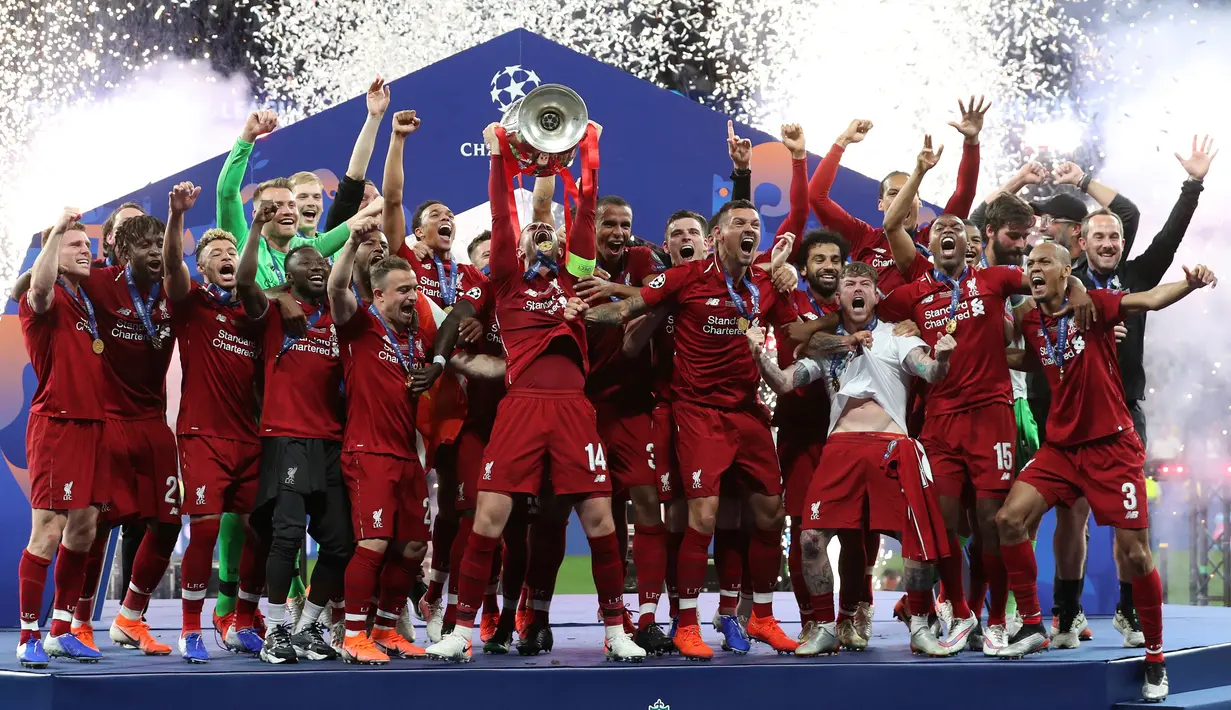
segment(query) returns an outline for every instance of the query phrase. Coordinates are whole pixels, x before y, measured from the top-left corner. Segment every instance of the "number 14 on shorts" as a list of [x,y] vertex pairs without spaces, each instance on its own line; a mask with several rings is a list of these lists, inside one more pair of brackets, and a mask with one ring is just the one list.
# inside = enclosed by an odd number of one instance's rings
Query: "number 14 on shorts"
[[588,458],[590,471],[595,474],[594,483],[605,483],[607,479],[607,464],[606,457],[601,444],[589,443],[585,447]]

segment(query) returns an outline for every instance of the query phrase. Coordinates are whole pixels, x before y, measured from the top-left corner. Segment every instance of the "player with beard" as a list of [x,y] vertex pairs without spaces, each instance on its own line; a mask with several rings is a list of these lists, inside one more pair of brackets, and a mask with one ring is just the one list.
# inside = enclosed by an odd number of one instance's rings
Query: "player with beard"
[[[957,530],[962,507],[961,496],[967,481],[973,487],[983,566],[991,591],[988,625],[983,634],[985,655],[996,655],[1007,641],[1005,610],[1008,594],[1007,579],[996,533],[995,515],[1009,489],[1014,472],[1015,430],[1008,365],[1003,359],[1005,300],[1030,289],[1025,274],[1016,266],[992,266],[975,272],[966,267],[966,226],[956,216],[943,214],[933,222],[931,248],[935,268],[907,286],[893,292],[880,305],[880,316],[893,320],[911,319],[921,327],[924,341],[933,345],[948,333],[962,343],[951,359],[949,375],[928,393],[925,424],[919,438],[930,457],[952,553],[938,563],[955,623],[978,623],[964,596]],[[940,160],[927,137],[913,173],[886,217],[886,229],[893,243],[902,246],[909,238],[903,217],[906,200],[913,199],[924,174]],[[1005,224],[989,231],[990,246],[1003,252],[1024,245],[1028,229],[1006,212]],[[1090,302],[1079,285],[1072,304],[1082,319],[1089,316]],[[900,268],[912,268],[913,254],[900,247],[894,250]]]
[[[680,620],[674,641],[683,656],[696,659],[711,659],[714,651],[701,640],[695,601],[702,585],[717,511],[719,486],[724,477],[745,484],[755,521],[750,553],[755,604],[747,628],[748,635],[782,652],[791,652],[799,645],[782,631],[772,613],[772,591],[777,581],[783,513],[781,507],[781,478],[766,415],[755,399],[759,373],[744,340],[744,330],[762,321],[778,327],[797,318],[791,303],[776,292],[767,274],[751,266],[760,234],[759,216],[751,202],[733,201],[723,206],[718,215],[719,253],[713,259],[677,266],[656,277],[637,297],[589,308],[583,303],[573,305],[590,323],[618,326],[662,304],[680,305],[679,329],[676,334],[677,367],[672,385],[673,411],[678,431],[677,452],[689,505],[689,521],[679,556]],[[792,237],[778,241],[775,251],[790,250]]]
[[[290,295],[308,316],[308,330],[301,338],[287,333],[283,316],[257,285],[261,232],[285,208],[267,200],[258,209],[236,273],[237,289],[247,315],[264,326],[262,348],[265,354],[263,411],[258,433],[262,440],[262,457],[256,506],[252,518],[253,528],[271,540],[267,566],[268,628],[258,657],[273,664],[296,662],[301,652],[308,660],[335,658],[335,652],[320,637],[302,638],[288,627],[286,603],[296,559],[307,529],[320,546],[308,601],[322,608],[340,591],[352,543],[349,500],[340,464],[342,434],[342,371],[336,333],[325,296],[329,264],[315,248],[307,245],[291,250],[285,262],[290,282]],[[237,610],[236,627],[250,627],[257,600],[241,597]],[[358,222],[354,231],[374,229],[374,222]]]
[[[107,500],[107,469],[100,465],[105,413],[100,398],[81,394],[105,392],[108,385],[101,357],[99,330],[93,303],[79,288],[90,274],[90,245],[77,210],[66,207],[54,226],[44,234],[44,245],[31,270],[32,282],[19,307],[24,342],[37,379],[27,429],[27,455],[30,478],[31,536],[18,564],[20,624],[21,630],[16,655],[22,668],[46,668],[50,655],[96,662],[102,654],[73,635],[70,626],[74,607],[81,592],[87,556],[95,537],[100,505]],[[47,571],[55,554],[54,582],[56,589],[50,633],[45,648],[38,629]]]
[[165,377],[173,349],[170,308],[161,287],[165,225],[155,217],[139,216],[126,220],[116,234],[116,252],[127,266],[93,269],[82,287],[95,306],[104,349],[103,358],[115,396],[103,403],[107,416],[105,431],[105,463],[111,472],[111,510],[106,524],[139,520],[148,526],[134,561],[133,576],[118,616],[109,630],[113,641],[122,646],[139,648],[148,655],[167,655],[171,648],[155,640],[141,619],[150,595],[165,572],[180,529],[180,492],[174,437],[166,423]]
[[[636,568],[640,615],[635,632],[635,641],[649,653],[663,654],[672,648],[671,642],[653,618],[666,573],[666,541],[653,463],[646,450],[653,443],[652,420],[653,403],[650,354],[646,350],[631,358],[623,355],[624,330],[594,327],[586,329],[592,369],[586,380],[586,391],[598,414],[598,431],[603,442],[616,500],[632,499],[634,522],[633,562]],[[578,282],[577,293],[593,305],[636,295],[637,290],[665,268],[653,250],[644,246],[630,246],[633,212],[627,201],[610,194],[597,201],[597,267],[606,278],[588,277]],[[613,512],[619,537],[623,538],[621,560],[626,559],[626,524],[622,501]]]
[[[861,142],[872,128],[872,121],[854,120],[837,140],[815,171],[809,186],[809,199],[813,210],[822,223],[842,235],[850,242],[852,258],[872,264],[877,270],[879,287],[885,295],[912,279],[900,269],[900,259],[892,253],[885,229],[874,227],[850,215],[830,197],[829,192],[834,182],[843,152],[849,144]],[[958,185],[943,212],[963,217],[968,215],[974,199],[979,170],[979,138],[985,114],[991,107],[981,96],[977,105],[972,95],[969,105],[959,100],[961,121],[949,123],[964,137],[963,155],[958,170]],[[906,173],[894,171],[880,182],[878,208],[886,213],[909,177]],[[918,225],[918,212],[922,205],[917,197],[908,205],[908,212],[904,221],[905,228],[916,243],[928,244],[928,225]],[[893,269],[896,260],[899,268]]]
[[[187,495],[181,511],[190,517],[190,538],[181,563],[183,621],[178,650],[189,663],[204,663],[210,660],[201,635],[201,612],[207,590],[222,513],[237,514],[245,525],[255,499],[260,450],[256,433],[257,402],[254,387],[260,350],[258,333],[250,324],[234,291],[238,254],[233,236],[220,230],[208,230],[197,243],[197,262],[205,282],[193,283],[183,257],[183,215],[192,207],[201,189],[181,182],[169,193],[169,216],[165,241],[166,273],[162,282],[173,307],[173,326],[180,349],[183,389],[177,425],[182,481]],[[264,590],[265,560],[268,551],[258,536],[247,536],[240,564],[240,585],[245,595],[261,596]],[[235,643],[236,650],[247,650],[243,641]],[[259,648],[259,638],[246,640]]]
[[[358,244],[366,240],[363,234],[355,234],[339,255],[329,282],[330,311],[338,330],[345,372],[347,417],[343,469],[351,499],[352,522],[358,546],[345,571],[346,629],[341,654],[348,663],[386,664],[391,656],[403,658],[423,657],[424,651],[401,636],[392,626],[400,615],[426,552],[430,514],[426,478],[414,447],[416,397],[412,391],[414,374],[424,361],[423,343],[418,331],[417,284],[409,264],[398,258],[382,259],[370,272],[373,300],[370,304],[359,301],[352,289],[352,276]],[[366,627],[370,602],[379,585],[381,598],[376,625],[369,636]]]
[[[908,480],[906,466],[897,466],[898,481],[892,478],[884,463],[909,449],[913,455],[919,444],[906,436],[907,384],[913,375],[934,383],[944,377],[956,342],[949,334],[937,341],[934,361],[921,338],[895,336],[893,324],[881,322],[875,316],[877,297],[875,268],[860,261],[843,266],[840,293],[841,319],[837,335],[817,335],[808,345],[808,356],[781,369],[763,350],[764,333],[750,330],[749,341],[763,374],[774,390],[781,393],[820,382],[833,391],[835,400],[829,411],[828,441],[806,495],[808,513],[801,538],[807,590],[812,594],[816,624],[795,653],[803,657],[832,653],[842,647],[834,621],[833,582],[826,550],[835,531],[854,531],[850,545],[862,548],[862,531],[869,530],[901,537],[910,525],[906,512],[909,500],[914,526],[922,529],[919,536],[903,540],[908,594],[912,611],[910,648],[916,653],[942,657],[962,648],[974,622],[954,624],[947,643],[940,643],[930,626],[932,570],[927,562],[942,554],[934,531],[941,526],[928,524],[927,481],[930,477],[915,458],[914,481]],[[904,494],[907,488],[922,493],[921,499]]]
[[[490,442],[486,446],[473,527],[461,567],[455,630],[427,650],[430,656],[453,661],[469,661],[473,626],[490,574],[492,555],[512,508],[512,494],[537,494],[543,481],[543,466],[550,458],[551,484],[556,495],[573,501],[591,546],[593,572],[606,628],[606,656],[615,660],[641,660],[646,654],[624,631],[621,567],[610,506],[610,485],[603,448],[596,431],[595,412],[582,392],[589,363],[582,325],[565,321],[565,300],[574,294],[577,280],[593,273],[597,172],[587,171],[581,177],[581,195],[561,273],[554,273],[539,260],[536,244],[550,238],[552,225],[535,221],[516,234],[508,198],[510,193],[502,128],[493,123],[483,131],[492,159],[489,187],[493,231],[490,271],[507,363],[509,391],[499,406]],[[594,150],[599,127],[591,123],[582,150]],[[548,427],[545,422],[566,423],[561,427]]]
[[1001,657],[1018,657],[1047,648],[1049,643],[1037,596],[1037,566],[1029,536],[1045,512],[1059,502],[1071,503],[1081,494],[1088,499],[1098,524],[1114,527],[1118,568],[1131,575],[1133,596],[1145,638],[1146,656],[1143,699],[1156,702],[1166,698],[1169,685],[1162,652],[1162,585],[1150,552],[1144,471],[1145,451],[1125,402],[1116,356],[1113,325],[1127,316],[1165,308],[1200,288],[1217,285],[1213,274],[1207,267],[1184,268],[1186,279],[1134,294],[1095,288],[1090,292],[1099,316],[1089,329],[1079,333],[1063,313],[1072,296],[1072,286],[1065,287],[1071,271],[1067,250],[1045,242],[1032,250],[1027,267],[1033,296],[1039,307],[1026,314],[1022,330],[1029,346],[1014,365],[1044,370],[1053,391],[1047,440],[1035,457],[1025,465],[997,519],[1006,563],[1024,622],[1020,631],[1000,653]]

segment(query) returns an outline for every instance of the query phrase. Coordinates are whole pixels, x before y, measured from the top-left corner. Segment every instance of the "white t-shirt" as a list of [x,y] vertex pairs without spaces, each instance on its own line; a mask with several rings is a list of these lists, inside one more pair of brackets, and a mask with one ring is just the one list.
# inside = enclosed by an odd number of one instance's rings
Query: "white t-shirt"
[[838,356],[836,367],[840,388],[835,394],[832,389],[831,376],[834,364],[829,357],[817,360],[831,394],[829,433],[833,430],[850,399],[871,399],[877,402],[902,430],[906,431],[906,412],[908,387],[913,376],[905,364],[909,352],[919,347],[929,350],[927,344],[918,337],[901,337],[893,335],[894,324],[881,321],[872,331],[874,343],[869,350]]

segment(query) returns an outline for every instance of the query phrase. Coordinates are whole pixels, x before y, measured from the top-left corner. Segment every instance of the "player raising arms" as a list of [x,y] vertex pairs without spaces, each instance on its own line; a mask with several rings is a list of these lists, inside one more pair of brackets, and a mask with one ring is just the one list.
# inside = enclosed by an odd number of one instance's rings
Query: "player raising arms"
[[[360,302],[351,288],[352,271],[358,247],[376,227],[374,222],[356,230],[338,257],[329,280],[330,311],[338,331],[346,382],[347,420],[343,445],[343,472],[350,493],[353,528],[358,545],[345,573],[346,632],[340,653],[349,663],[386,664],[390,657],[422,657],[425,650],[410,643],[392,627],[402,610],[426,553],[430,516],[426,477],[414,448],[415,404],[412,373],[424,362],[423,344],[418,332],[417,281],[409,264],[397,257],[382,258],[371,270],[372,303]],[[379,582],[381,603],[378,607],[379,622],[369,637],[366,627],[371,597],[375,596]]]
[[1150,552],[1144,471],[1145,452],[1125,402],[1116,353],[1114,327],[1125,318],[1165,308],[1201,287],[1217,285],[1213,274],[1207,267],[1184,268],[1186,279],[1134,294],[1097,288],[1089,293],[1099,317],[1086,332],[1079,332],[1064,312],[1073,292],[1066,284],[1071,272],[1070,253],[1053,243],[1043,243],[1032,249],[1027,266],[1033,296],[1039,307],[1024,315],[1022,329],[1028,349],[1014,360],[1045,372],[1052,393],[1046,442],[1021,471],[996,519],[1009,580],[1023,618],[1023,627],[998,655],[1013,658],[1045,649],[1050,642],[1042,622],[1037,592],[1037,566],[1029,535],[1043,515],[1058,503],[1071,504],[1078,496],[1086,496],[1098,524],[1114,527],[1118,569],[1131,575],[1133,598],[1145,637],[1146,657],[1143,699],[1158,702],[1167,696],[1169,686],[1162,651],[1162,585]]
[[[574,295],[577,280],[594,273],[596,172],[584,171],[580,200],[561,274],[541,264],[536,244],[550,240],[552,225],[535,221],[516,234],[508,197],[509,189],[503,133],[494,122],[483,133],[492,156],[489,186],[492,215],[490,273],[507,361],[508,393],[500,403],[490,442],[484,453],[484,466],[471,535],[461,566],[455,629],[426,651],[434,658],[469,661],[473,628],[488,583],[493,553],[511,511],[513,494],[535,494],[540,490],[544,468],[550,462],[552,488],[558,497],[572,497],[591,546],[593,575],[606,628],[606,657],[616,660],[642,660],[646,653],[623,631],[623,579],[610,503],[611,488],[603,449],[596,430],[596,414],[583,392],[588,361],[583,324],[564,320],[567,297]],[[584,141],[592,143],[600,129],[593,123]]]
[[[177,429],[183,486],[187,494],[181,511],[190,517],[190,539],[182,561],[182,589],[183,625],[178,650],[189,663],[206,663],[210,657],[202,640],[200,619],[212,566],[223,513],[237,514],[245,525],[255,501],[260,450],[256,429],[257,400],[255,386],[260,351],[259,330],[249,321],[235,292],[238,254],[233,236],[221,230],[208,230],[196,244],[197,263],[205,283],[193,282],[183,258],[183,227],[185,211],[191,209],[201,189],[181,182],[169,194],[170,211],[165,242],[166,267],[163,283],[173,306],[173,319],[184,377]],[[268,540],[249,534],[245,539],[239,568],[241,589],[246,598],[263,595]]]
[[[718,252],[711,258],[675,267],[654,278],[636,297],[591,308],[579,301],[571,305],[587,322],[617,326],[662,304],[680,306],[676,321],[676,369],[672,385],[673,413],[678,432],[677,453],[685,494],[689,500],[689,522],[679,554],[680,617],[674,644],[686,658],[711,659],[714,651],[702,641],[697,618],[697,597],[704,582],[710,542],[714,532],[720,485],[725,477],[747,485],[755,524],[749,552],[755,603],[746,633],[780,652],[794,651],[798,644],[784,633],[772,615],[772,597],[781,556],[780,539],[784,519],[781,504],[781,476],[766,413],[755,398],[760,376],[743,334],[750,326],[765,322],[777,327],[797,318],[793,306],[775,290],[768,273],[751,267],[760,234],[760,219],[753,203],[737,199],[724,205],[715,218]],[[776,256],[789,252],[795,236],[787,235],[775,245]]]
[[[49,664],[48,653],[84,661],[97,661],[102,654],[78,640],[70,628],[73,608],[79,598],[85,574],[86,558],[95,536],[100,504],[107,501],[106,469],[101,463],[104,412],[100,397],[81,395],[105,392],[107,387],[101,355],[103,349],[93,304],[79,287],[90,275],[90,244],[77,209],[67,208],[45,236],[43,247],[31,270],[31,283],[18,308],[26,348],[37,379],[26,434],[32,516],[31,540],[22,553],[18,567],[21,630],[16,655],[22,667],[43,668]],[[39,623],[47,570],[56,554],[54,613],[46,648],[40,638]]]

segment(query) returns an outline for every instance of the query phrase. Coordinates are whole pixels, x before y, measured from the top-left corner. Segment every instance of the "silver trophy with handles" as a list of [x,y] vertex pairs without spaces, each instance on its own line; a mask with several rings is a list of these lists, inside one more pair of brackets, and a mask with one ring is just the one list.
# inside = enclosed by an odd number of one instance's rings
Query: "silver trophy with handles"
[[587,107],[581,97],[574,90],[559,84],[545,84],[536,88],[524,97],[516,101],[504,112],[500,124],[505,130],[511,157],[516,161],[521,174],[543,177],[557,174],[572,164],[576,157],[577,147],[585,134],[589,119]]

